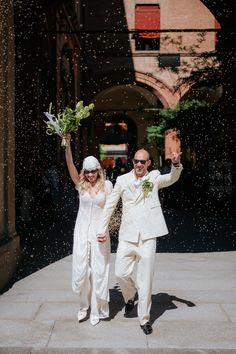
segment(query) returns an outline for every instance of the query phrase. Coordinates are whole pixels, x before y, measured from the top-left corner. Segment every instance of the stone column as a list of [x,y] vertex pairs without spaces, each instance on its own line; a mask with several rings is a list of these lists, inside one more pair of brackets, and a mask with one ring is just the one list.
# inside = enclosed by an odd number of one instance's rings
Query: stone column
[[15,227],[15,173],[14,169],[15,159],[14,102],[14,34],[13,11],[13,0],[0,0],[0,41],[1,45],[0,56],[0,270],[0,290],[7,283],[13,274],[16,268],[17,262],[20,252],[19,238],[16,234]]

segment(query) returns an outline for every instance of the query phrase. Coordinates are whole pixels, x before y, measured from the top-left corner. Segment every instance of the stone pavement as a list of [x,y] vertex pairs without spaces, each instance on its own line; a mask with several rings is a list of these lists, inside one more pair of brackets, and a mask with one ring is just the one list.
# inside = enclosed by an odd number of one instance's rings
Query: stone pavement
[[139,326],[135,311],[133,317],[128,319],[123,316],[124,306],[119,288],[114,277],[114,264],[115,254],[111,254],[111,275],[110,280],[111,298],[110,309],[111,315],[109,320],[101,321],[97,326],[92,327],[88,320],[81,323],[76,322],[76,316],[78,308],[78,297],[71,290],[71,255],[42,269],[19,281],[7,292],[0,296],[0,353],[9,354],[27,354],[31,353],[38,354],[102,353],[106,354],[115,353],[148,353],[173,354],[208,353],[213,354],[236,353],[236,252],[215,252],[211,253],[156,253],[156,269],[153,288],[153,305],[151,311],[151,320],[154,330],[151,335],[145,336]]

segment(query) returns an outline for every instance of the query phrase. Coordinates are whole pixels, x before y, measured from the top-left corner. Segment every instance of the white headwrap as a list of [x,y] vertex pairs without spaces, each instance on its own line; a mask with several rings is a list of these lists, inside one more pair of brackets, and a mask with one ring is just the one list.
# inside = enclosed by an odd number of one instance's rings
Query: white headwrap
[[98,160],[93,156],[89,156],[85,158],[83,162],[83,166],[82,168],[86,170],[91,170],[101,168],[101,166]]

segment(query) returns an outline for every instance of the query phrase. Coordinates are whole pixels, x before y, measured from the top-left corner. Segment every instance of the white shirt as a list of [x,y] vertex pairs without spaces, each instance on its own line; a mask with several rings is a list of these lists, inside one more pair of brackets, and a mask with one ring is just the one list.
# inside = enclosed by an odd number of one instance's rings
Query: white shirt
[[147,174],[141,177],[137,178],[134,171],[133,172],[133,183],[136,188],[139,188],[141,184],[146,178],[146,176],[148,175],[148,171]]

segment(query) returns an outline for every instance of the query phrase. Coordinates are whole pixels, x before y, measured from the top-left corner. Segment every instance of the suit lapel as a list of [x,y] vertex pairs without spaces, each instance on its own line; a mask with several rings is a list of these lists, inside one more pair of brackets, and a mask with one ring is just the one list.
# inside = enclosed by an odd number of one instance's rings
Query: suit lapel
[[136,188],[134,184],[134,174],[133,169],[129,174],[129,180],[127,186],[127,187],[130,191],[134,197],[134,198],[138,198],[137,197],[139,194],[139,188]]
[[142,201],[143,196],[144,197],[143,193],[141,189],[141,186],[139,189],[139,193],[135,201],[136,205],[141,199]]
[[[142,182],[141,184],[137,190],[139,191],[139,193],[135,201],[136,204],[140,202],[144,197],[144,194],[142,188]],[[145,177],[143,181],[147,179],[150,180],[149,172]]]
[[[138,203],[144,198],[144,194],[142,190],[142,185],[140,184],[141,185],[137,188],[135,187],[134,182],[134,174],[133,169],[129,174],[129,176],[127,176],[129,179],[127,186],[127,187],[130,191],[132,194],[134,198],[134,202],[137,204]],[[149,173],[145,176],[144,180],[145,179],[151,180],[151,175],[150,177]]]
[[133,181],[130,181],[130,182],[127,187],[128,187],[128,188],[131,192],[131,193],[135,195],[137,192],[137,188],[134,186]]

